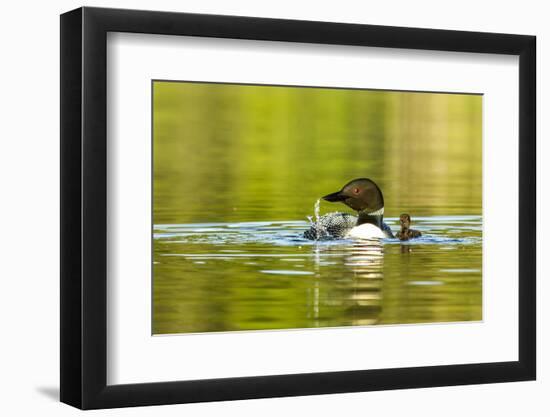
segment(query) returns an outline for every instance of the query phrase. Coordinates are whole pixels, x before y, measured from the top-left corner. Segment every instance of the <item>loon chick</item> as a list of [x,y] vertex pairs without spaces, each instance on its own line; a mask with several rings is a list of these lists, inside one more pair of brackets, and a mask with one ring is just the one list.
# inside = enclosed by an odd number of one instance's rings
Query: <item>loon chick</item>
[[377,238],[390,238],[394,237],[390,228],[383,222],[384,202],[382,193],[378,186],[371,180],[366,178],[359,178],[349,182],[339,191],[327,195],[322,198],[330,202],[342,202],[354,210],[358,212],[358,216],[344,213],[332,213],[322,216],[317,223],[304,233],[304,237],[310,239],[317,239],[321,237],[328,237],[337,238],[352,237],[368,239]]
[[410,215],[406,213],[400,215],[400,219],[401,229],[396,235],[397,238],[403,241],[419,237],[421,236],[421,232],[416,230],[410,229],[411,219]]

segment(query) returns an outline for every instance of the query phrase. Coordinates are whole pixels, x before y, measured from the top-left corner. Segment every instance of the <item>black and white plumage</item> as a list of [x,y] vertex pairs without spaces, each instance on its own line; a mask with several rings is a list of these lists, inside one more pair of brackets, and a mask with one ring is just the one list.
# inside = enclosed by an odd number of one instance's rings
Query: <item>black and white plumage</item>
[[[310,240],[337,239],[345,238],[358,223],[359,217],[349,213],[333,212],[319,217],[318,221],[307,230],[304,232],[303,237]],[[382,222],[381,225],[381,229],[388,239],[394,237],[390,227],[386,223]]]
[[310,229],[306,230],[303,235],[307,239],[314,240],[336,238],[344,238],[351,229],[356,226],[358,217],[348,213],[332,212],[319,217],[318,221],[310,227]]

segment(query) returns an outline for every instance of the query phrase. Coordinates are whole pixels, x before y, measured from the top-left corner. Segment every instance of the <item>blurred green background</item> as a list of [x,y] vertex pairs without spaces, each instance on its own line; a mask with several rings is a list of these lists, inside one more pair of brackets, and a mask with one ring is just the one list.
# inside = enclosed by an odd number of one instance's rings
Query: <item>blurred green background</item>
[[[476,95],[242,85],[155,81],[153,86],[154,236],[153,334],[480,320],[482,316],[482,96]],[[399,213],[409,212],[426,238],[410,244],[318,243],[295,240],[307,226],[317,199],[359,176],[374,179],[384,192],[386,220],[396,232]],[[320,211],[350,211],[345,205],[322,202]]]
[[396,215],[408,210],[414,215],[445,214],[481,214],[482,95],[439,94],[362,90],[253,86],[175,82],[154,82],[154,224],[211,221],[233,221],[302,219],[311,214],[313,202],[320,196],[336,190],[353,178],[368,177],[376,181],[384,193],[387,215]]

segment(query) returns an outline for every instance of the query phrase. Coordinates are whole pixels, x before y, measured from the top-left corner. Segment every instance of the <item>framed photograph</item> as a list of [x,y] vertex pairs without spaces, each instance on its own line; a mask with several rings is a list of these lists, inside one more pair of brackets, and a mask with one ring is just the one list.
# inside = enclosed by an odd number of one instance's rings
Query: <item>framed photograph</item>
[[535,241],[535,36],[225,16],[94,8],[85,7],[61,15],[61,402],[87,409],[533,380],[536,374]]

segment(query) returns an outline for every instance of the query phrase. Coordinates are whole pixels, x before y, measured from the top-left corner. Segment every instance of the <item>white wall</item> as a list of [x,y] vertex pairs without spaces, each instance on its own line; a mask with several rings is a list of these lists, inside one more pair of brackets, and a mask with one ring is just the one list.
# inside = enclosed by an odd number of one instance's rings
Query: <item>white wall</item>
[[[76,1],[63,0],[54,3],[33,1],[3,2],[0,29],[2,86],[0,93],[2,146],[0,156],[2,240],[0,238],[2,296],[0,303],[2,342],[0,346],[0,409],[3,415],[26,415],[35,412],[45,415],[77,415],[77,410],[57,402],[58,384],[58,292],[59,253],[58,249],[59,171],[58,143],[59,109],[59,14],[82,5]],[[548,134],[548,122],[542,119],[550,88],[542,72],[548,72],[550,29],[544,2],[527,0],[516,2],[463,0],[452,2],[430,1],[311,1],[281,0],[266,2],[251,0],[189,0],[185,2],[163,0],[89,1],[85,5],[287,18],[531,34],[538,36],[538,140]],[[276,399],[100,411],[93,415],[198,415],[270,415],[308,413],[327,416],[345,412],[375,415],[441,416],[488,415],[549,415],[550,365],[548,358],[550,338],[550,306],[545,300],[550,294],[548,263],[539,262],[539,352],[538,381],[534,382]],[[539,213],[550,210],[549,191],[543,192],[543,182],[550,174],[550,168],[540,166],[544,156],[550,157],[548,144],[539,145]],[[548,253],[550,245],[542,239],[539,243],[539,260]],[[539,236],[550,233],[549,221],[539,224]]]

